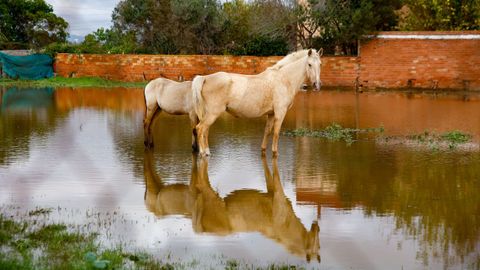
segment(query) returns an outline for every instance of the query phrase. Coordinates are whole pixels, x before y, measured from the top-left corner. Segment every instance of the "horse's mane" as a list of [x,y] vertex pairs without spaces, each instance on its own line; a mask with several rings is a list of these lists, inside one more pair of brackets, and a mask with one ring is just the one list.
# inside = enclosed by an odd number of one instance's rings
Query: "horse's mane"
[[274,65],[268,68],[269,69],[279,69],[286,65],[295,61],[306,56],[308,52],[308,49],[305,49],[297,51],[291,53],[287,55],[279,61]]

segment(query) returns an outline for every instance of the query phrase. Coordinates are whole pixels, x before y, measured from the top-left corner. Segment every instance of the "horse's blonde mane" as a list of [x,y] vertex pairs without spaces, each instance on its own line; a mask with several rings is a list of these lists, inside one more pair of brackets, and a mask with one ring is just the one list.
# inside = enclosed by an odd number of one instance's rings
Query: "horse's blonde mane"
[[307,48],[302,50],[296,51],[291,53],[287,55],[279,61],[274,65],[268,68],[269,69],[279,69],[286,65],[295,61],[306,56],[308,52]]

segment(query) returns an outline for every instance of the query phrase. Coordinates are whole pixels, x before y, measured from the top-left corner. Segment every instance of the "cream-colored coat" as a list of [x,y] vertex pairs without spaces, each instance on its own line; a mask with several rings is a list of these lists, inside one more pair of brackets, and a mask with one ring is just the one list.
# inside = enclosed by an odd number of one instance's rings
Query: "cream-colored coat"
[[195,126],[198,122],[196,114],[193,107],[191,85],[192,85],[192,81],[178,82],[163,78],[158,78],[151,81],[146,85],[144,95],[145,93],[146,110],[144,120],[145,146],[149,147],[153,147],[153,137],[151,133],[151,125],[158,114],[162,111],[170,114],[179,115],[183,115],[188,114],[189,116],[192,128],[192,146],[195,151],[197,147]]
[[208,136],[209,128],[222,113],[226,111],[236,116],[250,118],[268,115],[262,145],[262,152],[266,149],[268,137],[273,128],[273,136],[272,151],[275,157],[277,152],[279,132],[286,113],[293,103],[294,98],[303,83],[307,79],[319,89],[320,85],[320,70],[321,62],[320,58],[322,50],[318,53],[311,49],[307,51],[296,52],[294,57],[287,56],[276,65],[257,75],[244,75],[232,73],[220,72],[203,76],[196,76],[192,83],[192,88],[194,107],[200,122],[197,126],[198,141],[201,155],[209,155]]

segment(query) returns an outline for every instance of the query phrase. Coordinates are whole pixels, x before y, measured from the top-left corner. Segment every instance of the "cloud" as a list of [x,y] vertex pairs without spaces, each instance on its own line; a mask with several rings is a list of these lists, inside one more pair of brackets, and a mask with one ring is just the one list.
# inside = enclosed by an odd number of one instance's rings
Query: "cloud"
[[84,36],[96,30],[101,27],[108,28],[111,26],[111,15],[114,8],[121,0],[104,0],[100,1],[96,0],[46,0],[46,2],[53,6],[54,12],[57,16],[64,18],[69,24],[69,34],[77,36]]

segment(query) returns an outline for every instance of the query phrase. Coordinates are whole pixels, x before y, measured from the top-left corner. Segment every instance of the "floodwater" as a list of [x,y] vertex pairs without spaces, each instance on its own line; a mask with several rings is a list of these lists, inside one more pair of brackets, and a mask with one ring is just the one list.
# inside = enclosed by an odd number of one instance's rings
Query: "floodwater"
[[[261,158],[260,151],[264,119],[238,119],[226,115],[217,120],[210,130],[211,158],[198,160],[191,153],[189,124],[186,116],[161,115],[154,127],[155,151],[145,151],[143,144],[143,95],[141,89],[10,89],[0,89],[0,212],[11,215],[21,215],[40,207],[53,209],[47,221],[73,224],[83,231],[99,231],[102,243],[113,246],[120,243],[128,249],[146,250],[163,261],[187,263],[188,268],[218,267],[220,263],[232,260],[248,265],[291,264],[326,269],[480,269],[480,153],[473,151],[434,151],[427,148],[417,149],[405,146],[379,144],[372,140],[362,140],[349,145],[317,138],[280,136],[279,159]],[[480,135],[480,93],[437,93],[381,92],[356,94],[351,91],[299,92],[282,128],[323,128],[334,122],[346,127],[383,127],[388,135],[409,135],[427,130],[441,132],[458,129],[471,134],[478,143]]]

